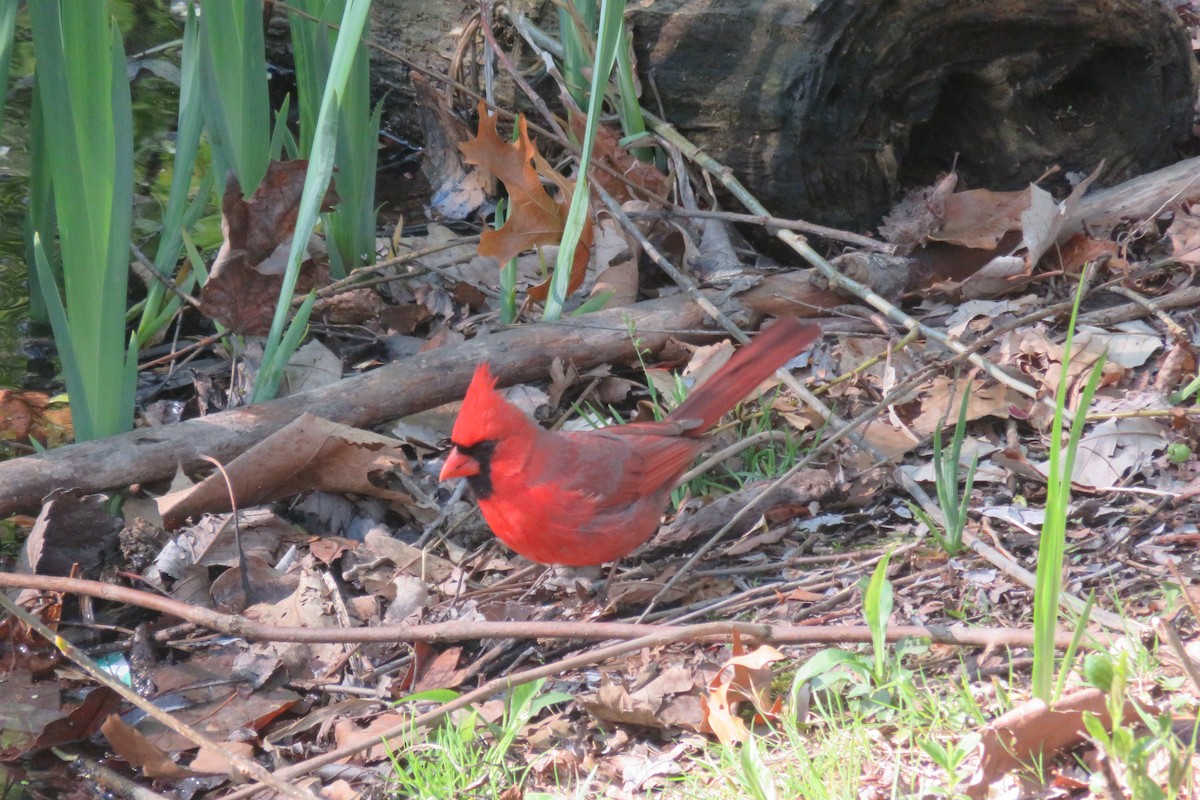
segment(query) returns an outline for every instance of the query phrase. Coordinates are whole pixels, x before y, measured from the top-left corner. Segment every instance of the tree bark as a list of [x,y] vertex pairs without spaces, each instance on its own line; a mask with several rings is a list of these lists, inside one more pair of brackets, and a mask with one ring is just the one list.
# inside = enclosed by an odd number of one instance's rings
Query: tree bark
[[956,164],[965,187],[1001,190],[1020,189],[1052,167],[1088,174],[1103,160],[1108,164],[1100,184],[1111,184],[1177,160],[1177,146],[1190,137],[1196,91],[1196,66],[1186,28],[1165,2],[1147,0],[654,0],[631,13],[640,68],[653,80],[670,122],[738,175],[774,211],[844,228],[876,223],[906,188],[926,185]]

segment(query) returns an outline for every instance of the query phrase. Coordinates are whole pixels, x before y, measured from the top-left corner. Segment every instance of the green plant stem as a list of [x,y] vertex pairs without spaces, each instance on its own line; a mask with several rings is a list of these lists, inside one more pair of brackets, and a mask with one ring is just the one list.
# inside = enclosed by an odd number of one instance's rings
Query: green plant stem
[[1062,585],[1067,520],[1074,461],[1086,419],[1086,413],[1101,378],[1104,362],[1103,357],[1097,361],[1090,375],[1080,399],[1080,403],[1070,428],[1069,441],[1064,449],[1062,440],[1064,413],[1067,397],[1070,358],[1076,321],[1085,283],[1081,280],[1077,291],[1063,351],[1055,414],[1051,432],[1050,462],[1047,483],[1046,513],[1039,540],[1034,607],[1034,636],[1033,695],[1047,703],[1052,701],[1054,686],[1055,652],[1053,643],[1056,632]]
[[[370,0],[348,0],[343,16],[317,123],[313,146],[280,295],[264,351],[263,361],[252,395],[252,402],[261,402],[275,397],[291,352],[281,346],[284,340],[284,331],[302,261],[333,171],[338,120],[338,107],[348,82],[354,56],[360,41],[370,7]],[[305,303],[292,321],[292,331],[303,330],[309,320],[305,309],[311,309],[311,303]],[[299,335],[288,334],[288,341],[299,342]]]
[[53,231],[34,229],[40,289],[47,306],[56,306],[50,316],[65,369],[76,436],[79,440],[101,438],[130,429],[133,413],[136,349],[130,349],[124,329],[133,187],[132,115],[128,75],[120,30],[110,18],[105,4],[47,0],[29,5],[37,64],[35,75],[44,140],[43,161],[34,165],[35,171],[48,174],[54,200],[64,292],[60,299],[45,244],[53,239]]
[[584,138],[581,149],[579,173],[571,203],[548,294],[544,315],[545,320],[552,321],[559,319],[563,311],[575,254],[590,207],[590,193],[587,169],[594,147],[605,87],[612,70],[623,24],[624,0],[602,0],[595,58],[593,69]]

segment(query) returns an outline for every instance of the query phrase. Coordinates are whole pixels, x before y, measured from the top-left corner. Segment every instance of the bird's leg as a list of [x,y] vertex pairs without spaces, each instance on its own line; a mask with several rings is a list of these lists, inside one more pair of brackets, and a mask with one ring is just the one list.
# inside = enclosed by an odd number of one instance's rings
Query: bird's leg
[[613,582],[616,576],[616,572],[621,562],[621,558],[617,557],[611,564],[604,579],[602,580],[597,597],[597,604],[600,610],[602,611],[607,609],[610,590]]

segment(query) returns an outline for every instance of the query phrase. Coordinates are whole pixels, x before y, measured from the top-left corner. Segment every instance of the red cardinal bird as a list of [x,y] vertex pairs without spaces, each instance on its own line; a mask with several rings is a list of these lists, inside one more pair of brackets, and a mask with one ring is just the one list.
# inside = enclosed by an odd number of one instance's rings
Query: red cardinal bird
[[496,381],[485,362],[477,368],[452,431],[452,446],[439,479],[466,478],[477,497],[482,513],[494,533],[513,550],[535,562],[576,566],[601,564],[630,553],[654,534],[672,489],[706,444],[701,437],[754,388],[821,335],[819,326],[788,318],[779,320],[737,353],[662,421],[635,423],[582,432],[551,432],[539,426],[495,390]]

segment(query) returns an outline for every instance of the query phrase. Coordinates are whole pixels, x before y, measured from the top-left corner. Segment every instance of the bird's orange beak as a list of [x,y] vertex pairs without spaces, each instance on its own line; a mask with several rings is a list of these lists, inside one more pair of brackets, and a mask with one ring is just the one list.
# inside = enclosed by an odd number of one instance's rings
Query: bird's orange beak
[[455,446],[449,453],[439,476],[439,481],[445,481],[456,478],[465,478],[478,475],[480,471],[479,463],[474,459],[464,454]]

